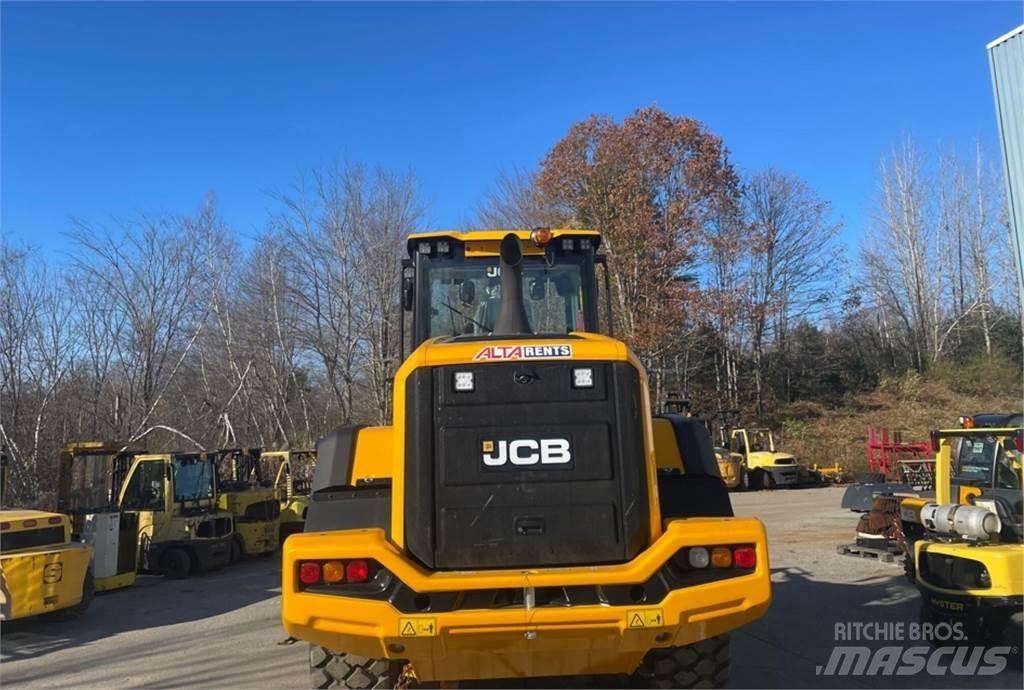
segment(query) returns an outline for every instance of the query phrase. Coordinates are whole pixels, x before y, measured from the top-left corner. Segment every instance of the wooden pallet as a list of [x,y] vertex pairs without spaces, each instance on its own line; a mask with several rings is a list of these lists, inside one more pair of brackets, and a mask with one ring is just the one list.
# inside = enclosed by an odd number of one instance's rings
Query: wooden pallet
[[895,565],[900,563],[903,556],[901,552],[888,548],[874,548],[860,545],[855,543],[837,545],[836,550],[839,555],[843,555],[870,559],[874,559],[882,563]]

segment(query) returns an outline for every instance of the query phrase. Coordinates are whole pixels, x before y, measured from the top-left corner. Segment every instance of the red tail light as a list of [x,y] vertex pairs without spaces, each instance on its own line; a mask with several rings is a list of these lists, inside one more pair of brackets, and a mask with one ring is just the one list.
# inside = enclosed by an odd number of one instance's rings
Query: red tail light
[[24,520],[22,523],[22,527],[27,528],[35,527],[37,525],[37,521],[34,519],[30,519],[28,520]]
[[1014,437],[1014,444],[1017,452],[1024,452],[1024,435],[1019,435],[1019,434]]
[[754,547],[737,547],[733,553],[733,563],[737,568],[752,569],[756,566],[756,553]]
[[349,582],[354,583],[366,582],[369,575],[369,567],[367,561],[359,559],[350,561],[346,565],[346,578]]
[[299,578],[302,583],[306,585],[311,585],[316,584],[320,581],[321,575],[321,567],[319,563],[310,561],[308,562],[301,562],[299,570]]
[[0,530],[6,531],[6,530],[10,529],[12,523],[8,522],[0,522]]
[[51,524],[59,524],[62,522],[62,518],[57,516],[53,516],[53,517],[48,518],[48,523]]

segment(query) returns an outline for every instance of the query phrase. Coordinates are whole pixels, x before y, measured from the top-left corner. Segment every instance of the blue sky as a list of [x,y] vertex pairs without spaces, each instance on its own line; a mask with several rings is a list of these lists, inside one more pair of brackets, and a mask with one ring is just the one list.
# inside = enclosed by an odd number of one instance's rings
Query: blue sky
[[430,206],[429,225],[446,228],[466,222],[502,167],[533,167],[572,123],[595,112],[620,117],[647,103],[702,120],[723,137],[737,166],[746,171],[770,165],[798,174],[834,205],[848,243],[856,246],[869,216],[879,158],[908,132],[928,146],[955,140],[968,147],[976,137],[997,155],[993,103],[984,44],[1024,21],[1021,2],[922,3],[563,5],[433,4],[87,4],[6,2],[2,6],[1,231],[14,240],[58,252],[72,216],[98,221],[134,213],[189,212],[214,190],[226,220],[247,237],[263,228],[272,192],[286,189],[302,168],[339,157],[416,172]]

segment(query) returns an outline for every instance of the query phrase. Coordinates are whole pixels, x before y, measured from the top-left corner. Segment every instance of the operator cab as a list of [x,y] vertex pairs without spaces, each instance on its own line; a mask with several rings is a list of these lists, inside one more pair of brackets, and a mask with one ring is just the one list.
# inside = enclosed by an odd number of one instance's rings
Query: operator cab
[[[502,298],[501,240],[503,233],[481,232],[477,233],[436,233],[412,235],[408,243],[409,259],[403,262],[403,307],[413,312],[412,348],[431,338],[443,338],[459,341],[485,339],[495,335]],[[575,331],[602,333],[598,312],[598,292],[595,265],[604,263],[603,257],[596,255],[601,236],[594,231],[536,229],[530,233],[530,240],[521,242],[521,260],[516,268],[521,272],[521,300],[527,320],[527,331],[520,334],[547,337],[565,336]]]

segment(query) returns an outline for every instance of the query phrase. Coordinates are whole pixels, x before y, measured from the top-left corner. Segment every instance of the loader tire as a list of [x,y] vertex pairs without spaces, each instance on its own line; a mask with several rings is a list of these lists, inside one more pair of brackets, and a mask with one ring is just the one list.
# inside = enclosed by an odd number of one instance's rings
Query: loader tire
[[730,646],[728,634],[681,647],[656,648],[648,652],[636,674],[645,687],[654,688],[724,688],[728,680],[730,657]]
[[399,661],[369,658],[340,652],[335,652],[316,645],[310,645],[309,654],[310,679],[311,687],[316,689],[337,688],[368,690],[394,688],[404,664]]

